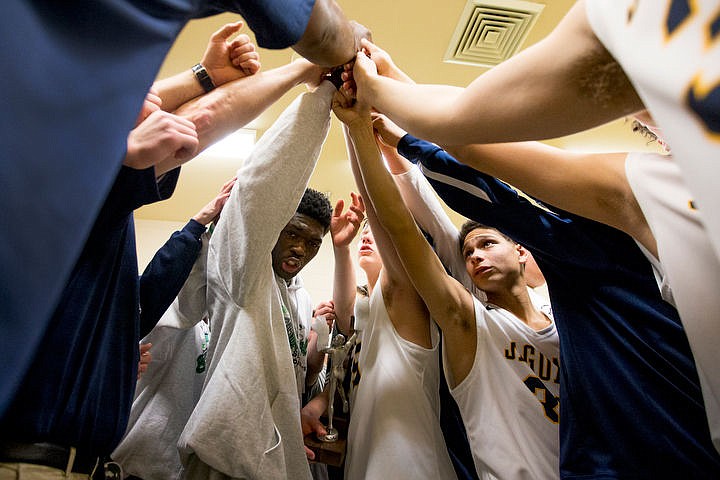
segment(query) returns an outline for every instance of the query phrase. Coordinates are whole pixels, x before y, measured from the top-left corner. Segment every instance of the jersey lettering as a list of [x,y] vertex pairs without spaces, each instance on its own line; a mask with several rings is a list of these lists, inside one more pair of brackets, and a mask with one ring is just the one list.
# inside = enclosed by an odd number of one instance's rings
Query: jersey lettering
[[[703,71],[702,66],[695,73],[686,89],[684,97],[688,109],[694,113],[702,123],[712,142],[720,142],[720,78],[708,77],[708,73]],[[668,9],[665,22],[665,30],[667,41],[671,42],[674,36],[681,35],[687,24],[691,22],[700,21],[706,17],[700,15],[700,7],[697,2],[693,2],[689,0],[672,0]],[[704,52],[699,52],[700,55],[708,56],[710,49],[717,48],[720,40],[720,7],[715,10],[703,27],[707,41]]]
[[559,385],[559,359],[556,357],[548,358],[541,352],[536,352],[536,347],[530,344],[524,344],[520,346],[513,340],[504,351],[505,358],[509,360],[513,360],[527,364],[530,369],[541,379],[545,381],[551,381]]
[[691,13],[691,8],[688,0],[673,0],[670,5],[666,21],[666,28],[667,36],[671,36],[684,21],[687,20]]

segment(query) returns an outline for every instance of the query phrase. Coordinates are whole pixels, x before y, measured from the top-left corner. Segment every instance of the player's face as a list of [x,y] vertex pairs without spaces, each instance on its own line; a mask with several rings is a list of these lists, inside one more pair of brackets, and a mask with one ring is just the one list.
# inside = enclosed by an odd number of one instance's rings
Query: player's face
[[362,230],[359,242],[358,255],[358,263],[361,268],[366,271],[370,268],[382,268],[382,262],[371,231],[367,223]]
[[509,288],[522,271],[520,246],[506,238],[494,229],[479,228],[469,232],[464,241],[463,254],[467,271],[476,286],[484,291],[491,292],[504,288]]
[[304,214],[296,213],[281,232],[272,252],[273,269],[277,275],[286,280],[290,280],[296,275],[316,256],[322,243],[325,231],[322,225],[316,220]]

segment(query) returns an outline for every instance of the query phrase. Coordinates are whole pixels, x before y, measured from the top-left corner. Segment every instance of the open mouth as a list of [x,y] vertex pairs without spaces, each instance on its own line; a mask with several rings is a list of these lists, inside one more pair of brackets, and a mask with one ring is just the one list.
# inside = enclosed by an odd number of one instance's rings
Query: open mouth
[[299,259],[295,257],[291,257],[284,260],[282,264],[282,268],[285,272],[293,274],[300,270],[302,268],[302,264]]

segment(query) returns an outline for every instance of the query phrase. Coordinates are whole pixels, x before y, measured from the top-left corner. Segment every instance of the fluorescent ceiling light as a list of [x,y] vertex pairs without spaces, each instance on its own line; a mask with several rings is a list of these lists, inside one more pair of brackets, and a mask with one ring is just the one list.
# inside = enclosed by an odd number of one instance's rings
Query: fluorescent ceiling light
[[222,139],[209,147],[202,152],[203,155],[228,159],[245,159],[254,148],[256,136],[256,129],[241,128]]

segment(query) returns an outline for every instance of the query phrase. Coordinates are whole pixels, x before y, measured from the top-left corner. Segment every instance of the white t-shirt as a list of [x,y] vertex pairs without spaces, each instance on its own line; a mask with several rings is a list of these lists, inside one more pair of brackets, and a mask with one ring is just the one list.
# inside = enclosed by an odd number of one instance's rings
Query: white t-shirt
[[[551,479],[559,477],[559,339],[554,322],[543,330],[536,331],[504,309],[483,306],[480,301],[474,298],[477,333],[477,346],[475,360],[468,376],[450,391],[458,406],[465,425],[477,472],[480,478],[523,479]],[[450,373],[446,367],[445,372],[449,384],[453,384]]]

